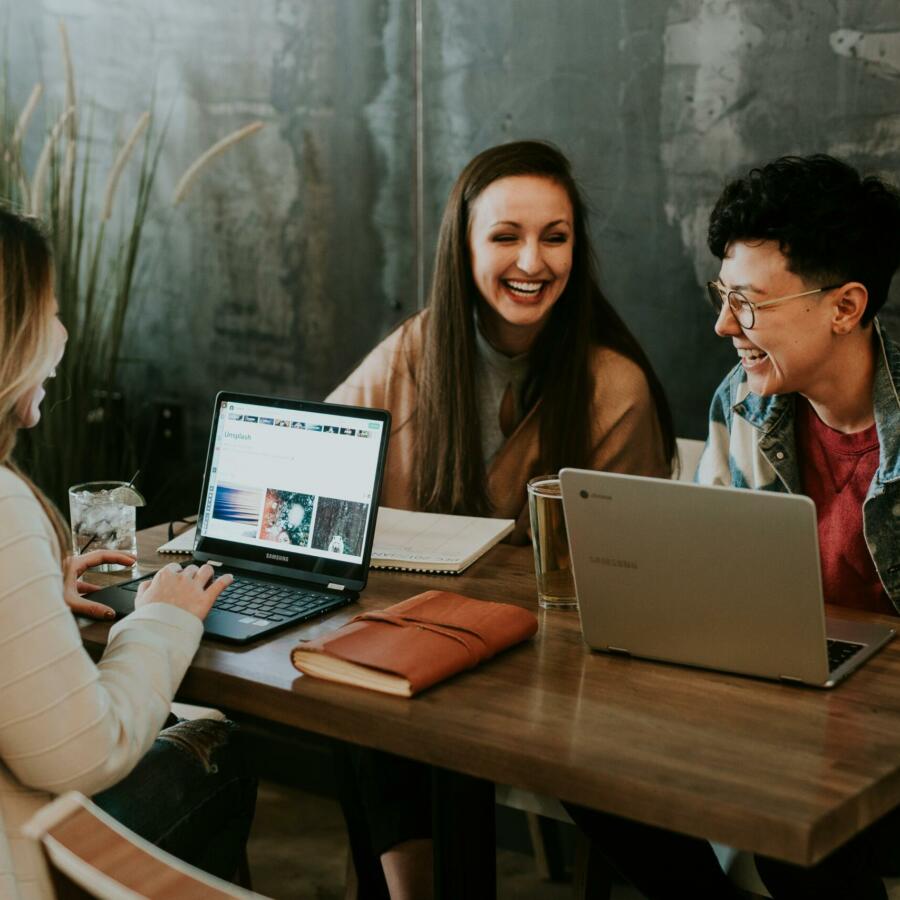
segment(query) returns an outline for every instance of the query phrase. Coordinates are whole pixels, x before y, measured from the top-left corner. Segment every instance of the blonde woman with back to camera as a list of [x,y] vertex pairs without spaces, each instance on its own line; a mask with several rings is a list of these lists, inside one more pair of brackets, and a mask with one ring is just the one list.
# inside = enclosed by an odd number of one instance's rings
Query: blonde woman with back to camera
[[68,333],[58,317],[50,244],[34,222],[0,208],[0,896],[13,900],[54,897],[39,845],[20,834],[21,825],[53,795],[72,789],[93,796],[94,802],[138,834],[190,863],[226,878],[234,873],[248,834],[255,802],[255,781],[239,751],[231,723],[214,721],[179,722],[170,716],[170,703],[202,637],[202,622],[219,593],[230,583],[230,575],[214,579],[210,567],[167,565],[138,591],[135,612],[110,629],[108,647],[96,666],[83,647],[73,612],[105,618],[112,611],[81,596],[91,588],[79,580],[86,570],[105,561],[132,565],[132,557],[102,549],[73,558],[65,524],[55,507],[12,461],[18,429],[37,425],[46,382],[62,357]]

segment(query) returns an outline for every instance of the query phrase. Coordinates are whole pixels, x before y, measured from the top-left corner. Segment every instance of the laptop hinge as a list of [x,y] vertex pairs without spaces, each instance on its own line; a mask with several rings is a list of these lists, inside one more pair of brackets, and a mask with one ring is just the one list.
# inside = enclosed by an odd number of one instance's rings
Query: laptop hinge
[[337,591],[341,591],[345,590],[345,585],[338,584],[334,583],[328,583],[327,586],[328,589]]
[[802,679],[792,676],[779,675],[778,678],[779,681],[785,682],[793,684],[804,685],[805,683]]
[[620,655],[631,656],[631,654],[629,650],[622,648],[607,646],[607,652]]

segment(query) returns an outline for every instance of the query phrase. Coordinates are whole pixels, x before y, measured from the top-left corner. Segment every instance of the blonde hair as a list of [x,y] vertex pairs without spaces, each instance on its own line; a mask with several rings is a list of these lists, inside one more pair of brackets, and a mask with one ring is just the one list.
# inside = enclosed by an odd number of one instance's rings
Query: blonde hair
[[0,206],[0,464],[14,471],[28,484],[51,523],[58,542],[61,562],[70,548],[67,526],[60,513],[50,501],[12,461],[18,429],[22,426],[18,405],[52,364],[55,350],[51,325],[55,312],[53,266],[50,245],[37,223]]

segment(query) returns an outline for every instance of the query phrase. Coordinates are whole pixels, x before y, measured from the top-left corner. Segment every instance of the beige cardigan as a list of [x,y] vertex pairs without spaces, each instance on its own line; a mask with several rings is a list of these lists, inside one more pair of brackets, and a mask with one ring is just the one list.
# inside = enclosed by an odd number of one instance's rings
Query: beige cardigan
[[26,484],[7,467],[0,466],[0,896],[5,900],[45,900],[54,896],[38,845],[20,835],[21,825],[54,794],[74,789],[91,796],[123,779],[150,747],[167,716],[173,696],[199,644],[203,626],[198,618],[170,604],[154,603],[145,606],[111,628],[108,647],[96,666],[83,648],[76,621],[64,601],[59,559],[51,524]]
[[[380,505],[415,510],[413,491],[413,458],[415,442],[416,369],[423,345],[423,313],[418,313],[382,341],[327,399],[332,402],[381,408],[391,411],[393,422]],[[595,385],[592,412],[592,450],[589,465],[593,469],[669,478],[672,468],[664,458],[660,428],[646,379],[638,365],[610,348],[596,347],[590,353]],[[529,479],[541,473],[538,466],[539,428],[537,405],[531,409],[495,455],[487,472],[488,491],[495,515],[518,520],[511,540],[519,544],[527,540],[528,516],[526,484]]]

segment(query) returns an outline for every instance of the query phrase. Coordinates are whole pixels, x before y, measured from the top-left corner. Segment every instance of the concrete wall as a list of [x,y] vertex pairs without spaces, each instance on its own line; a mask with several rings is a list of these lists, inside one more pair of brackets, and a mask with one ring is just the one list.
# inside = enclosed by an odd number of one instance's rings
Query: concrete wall
[[[425,3],[423,40],[427,224],[425,246],[432,246],[443,200],[457,171],[474,152],[503,140],[532,135],[552,139],[568,152],[593,205],[593,233],[606,291],[648,350],[669,391],[679,434],[705,437],[705,416],[711,392],[734,360],[732,348],[714,336],[700,286],[718,271],[704,241],[708,215],[726,177],[784,153],[832,152],[865,169],[900,179],[900,6],[895,2],[824,3],[819,0],[634,0],[546,3],[541,0],[492,0],[488,7],[477,0]],[[895,284],[887,319],[900,325],[900,284]]]
[[[120,138],[154,94],[158,120],[171,115],[143,257],[141,301],[131,320],[131,378],[150,394],[183,398],[192,415],[192,433],[202,447],[212,396],[221,387],[320,398],[398,319],[417,307],[427,276],[440,212],[455,174],[475,152],[503,140],[532,136],[554,139],[571,157],[594,210],[592,224],[606,291],[641,338],[670,391],[679,433],[702,437],[709,395],[734,356],[713,334],[700,285],[717,271],[705,248],[705,220],[725,176],[785,152],[831,151],[868,170],[898,177],[900,158],[900,8],[894,0],[563,0],[253,0],[31,0],[2,2],[12,101],[22,103],[36,79],[49,89],[42,110],[60,110],[63,97],[57,21],[68,24],[80,99],[93,101],[98,189]],[[214,163],[182,207],[170,208],[171,190],[184,168],[214,140],[257,117],[267,129]],[[26,145],[32,161],[42,144],[40,113]],[[896,288],[886,319],[900,326]]]

